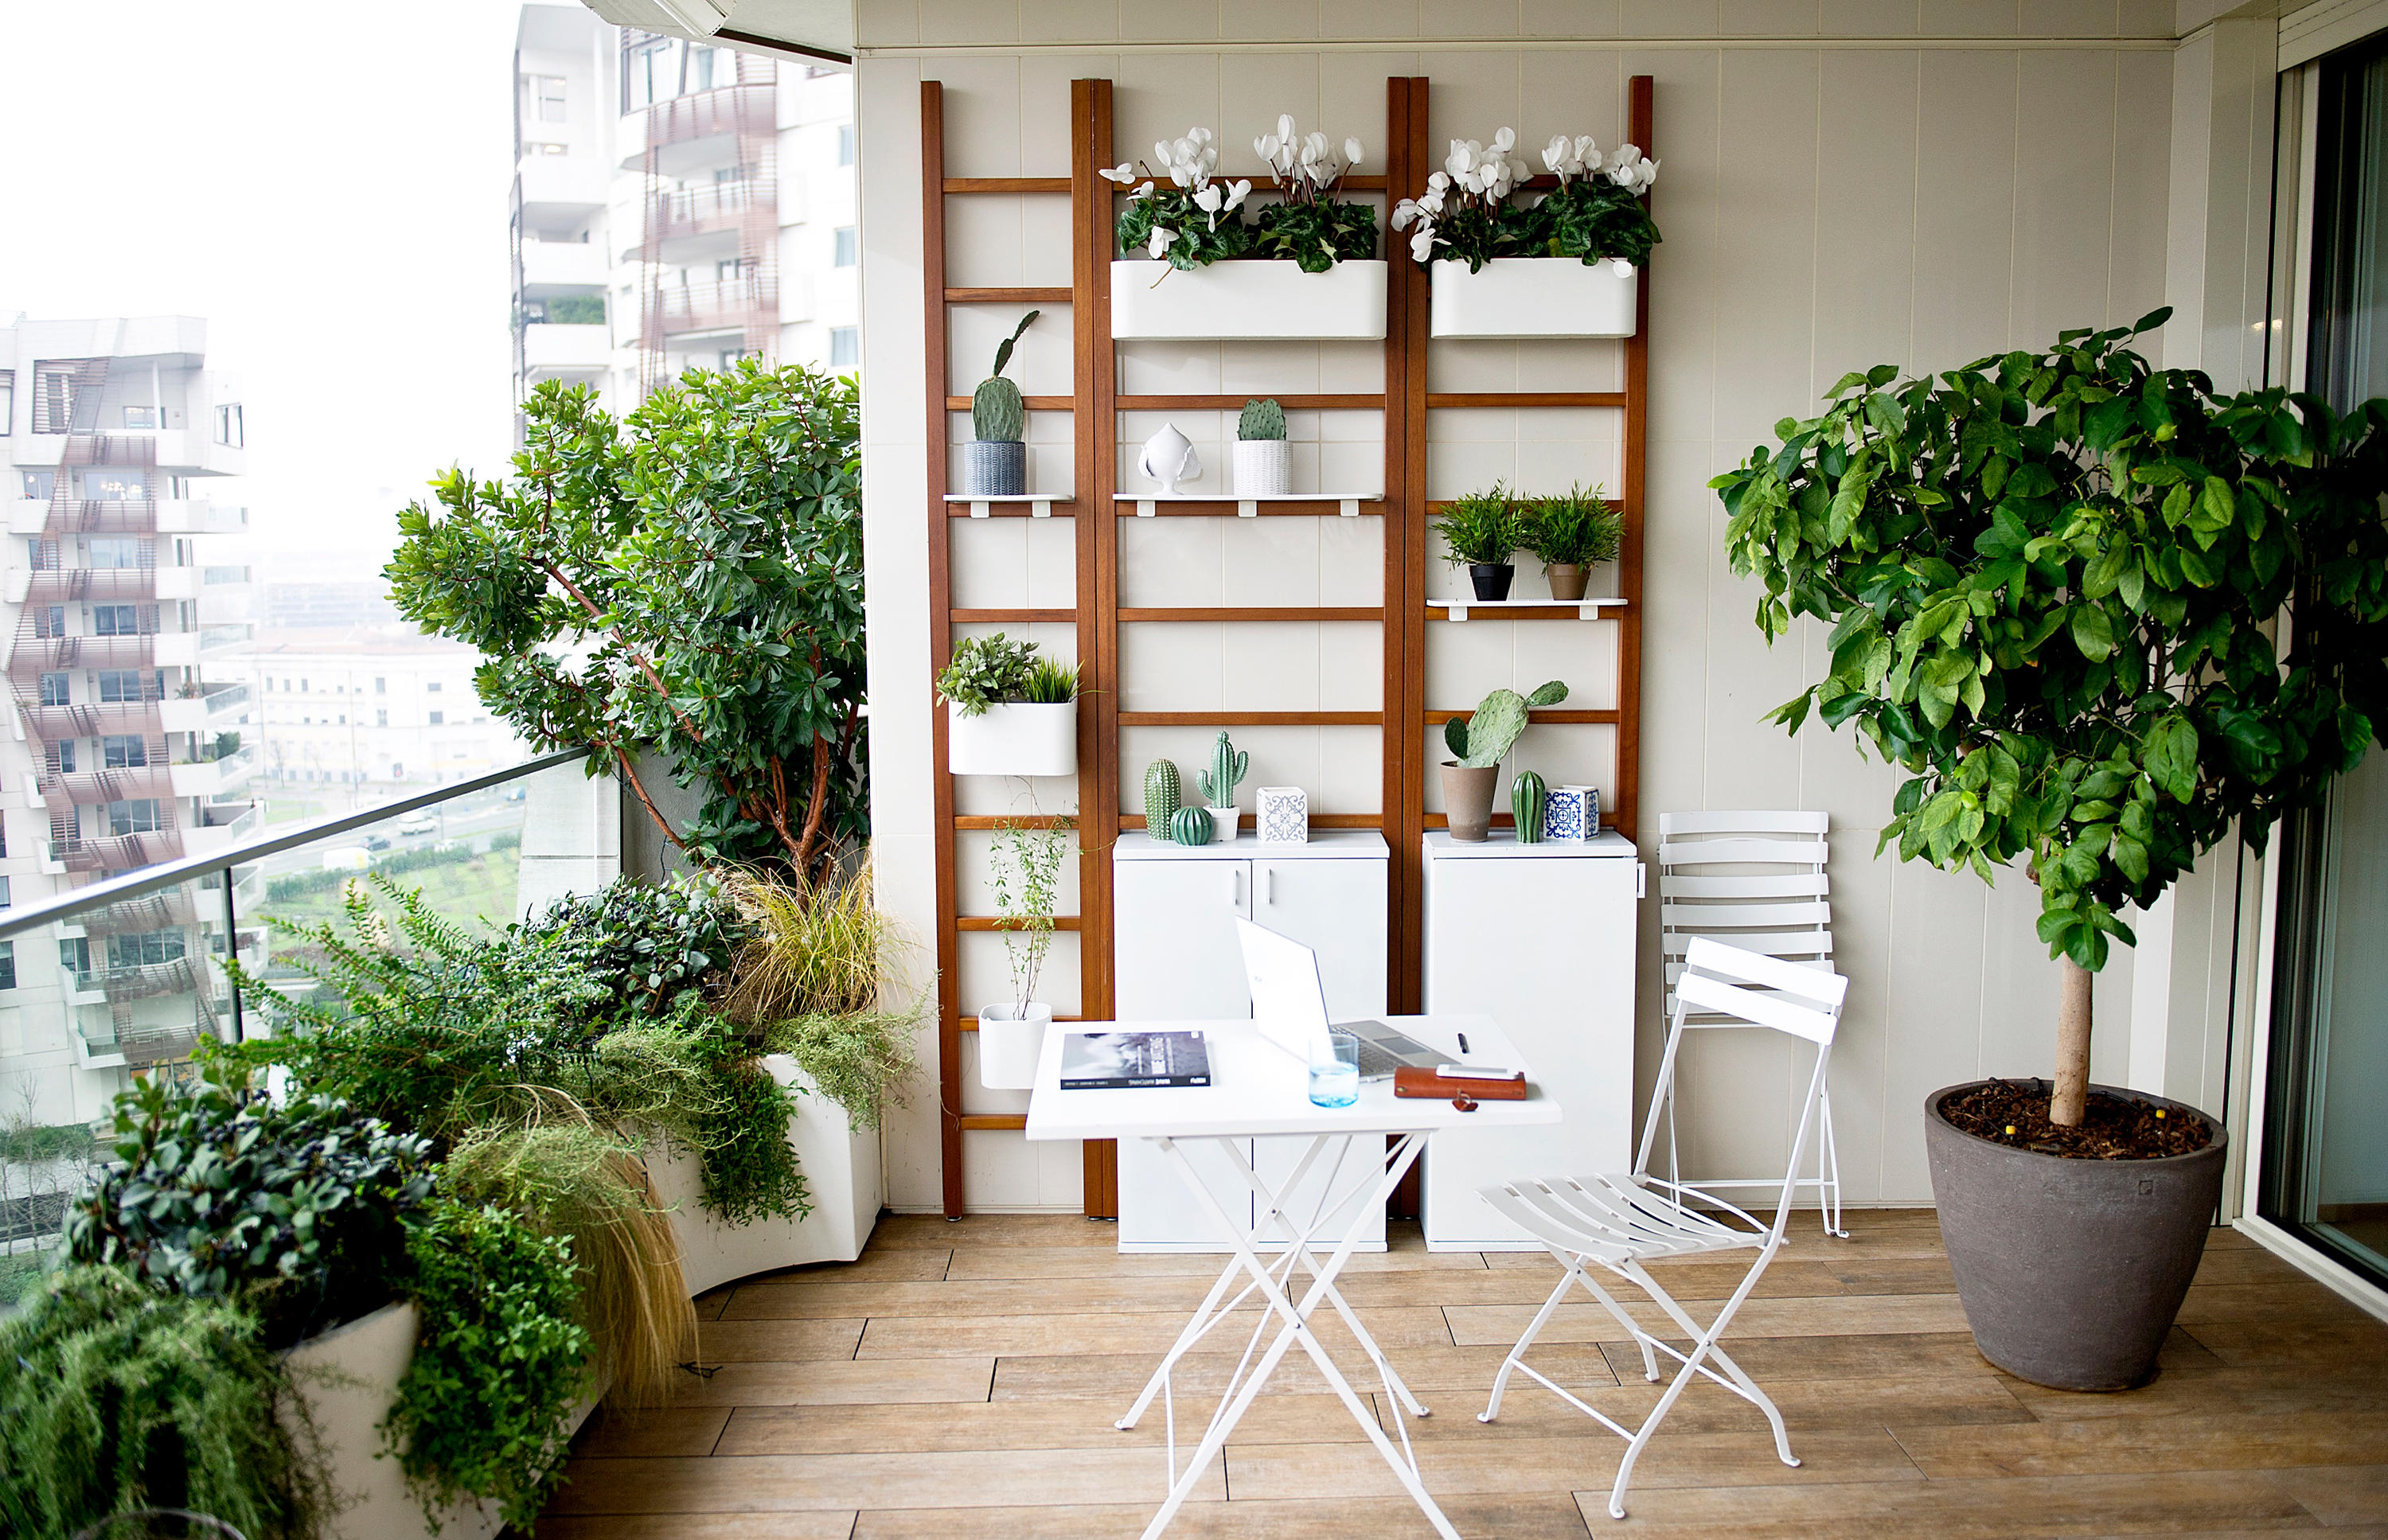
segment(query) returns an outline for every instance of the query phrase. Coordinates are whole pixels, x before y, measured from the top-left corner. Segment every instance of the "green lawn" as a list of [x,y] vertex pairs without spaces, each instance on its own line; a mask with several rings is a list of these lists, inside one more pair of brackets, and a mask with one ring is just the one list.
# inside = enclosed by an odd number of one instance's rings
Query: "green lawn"
[[[434,911],[477,932],[482,918],[502,925],[515,917],[520,850],[510,846],[486,853],[405,873],[393,879],[401,886],[421,890]],[[259,905],[260,914],[309,925],[337,920],[340,913],[340,888],[331,887],[323,891]],[[291,948],[291,940],[276,933],[271,948],[277,958]]]
[[264,822],[269,825],[304,820],[323,816],[326,810],[321,800],[268,796],[265,804]]

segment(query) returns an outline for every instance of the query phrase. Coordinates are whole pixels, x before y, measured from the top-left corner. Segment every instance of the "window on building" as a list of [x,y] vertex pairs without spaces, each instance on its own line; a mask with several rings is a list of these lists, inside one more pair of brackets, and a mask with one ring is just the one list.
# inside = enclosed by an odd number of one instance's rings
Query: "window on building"
[[64,706],[71,703],[70,675],[63,672],[41,674],[39,684],[41,704],[44,706]]
[[671,38],[656,38],[626,48],[622,73],[624,111],[636,110],[679,95],[681,41]]
[[129,569],[148,567],[154,564],[154,551],[149,542],[132,536],[93,536],[86,541],[88,565],[95,569]]
[[217,444],[237,448],[245,446],[245,429],[241,404],[220,404],[214,408],[214,439]]
[[428,713],[428,723],[435,726],[444,724],[444,713],[439,710],[433,710]]
[[144,683],[141,672],[136,670],[100,670],[97,675],[100,701],[104,703],[119,703],[136,702],[144,700]]
[[0,371],[0,435],[8,435],[13,430],[13,402],[14,371]]
[[65,636],[64,605],[49,605],[34,612],[35,636],[44,638],[54,638]]
[[310,692],[311,687],[309,680],[306,676],[301,676],[298,681],[298,688],[301,693]]
[[378,694],[384,694],[387,693],[387,676],[375,676],[374,683],[374,693]]
[[131,604],[93,605],[91,612],[94,635],[107,637],[141,635],[137,607]]
[[52,748],[49,758],[56,774],[71,774],[77,772],[77,740],[70,738],[60,741]]
[[138,735],[106,735],[102,739],[104,767],[110,769],[138,768],[149,764],[146,740]]
[[8,877],[0,876],[0,910],[11,906],[12,901]]
[[717,259],[716,268],[717,282],[724,284],[733,284],[743,276],[747,271],[745,259],[741,258]]
[[161,827],[159,803],[156,799],[113,800],[105,805],[108,833],[113,836],[122,836],[154,831]]
[[155,431],[160,427],[159,408],[152,406],[128,406],[123,409],[124,421],[123,425],[127,430],[139,431]]
[[388,726],[388,713],[387,709],[376,709],[376,715],[375,726],[385,727]]
[[426,683],[426,688],[427,693],[438,693],[441,692],[443,686],[441,681],[433,680]]
[[86,500],[108,501],[144,501],[148,498],[146,473],[137,469],[114,467],[86,469],[82,474],[83,495]]
[[177,473],[168,475],[168,495],[171,499],[186,500],[192,497],[191,477]]
[[77,974],[89,974],[91,970],[88,937],[62,938],[58,942],[59,960],[61,967]]
[[0,990],[13,991],[17,985],[13,941],[0,941]]
[[160,965],[184,957],[186,946],[184,933],[179,928],[149,931],[111,934],[107,939],[107,955],[110,969]]
[[56,473],[50,470],[22,471],[22,495],[25,499],[46,501],[52,499],[55,487]]
[[858,368],[858,329],[852,327],[832,328],[830,335],[830,363],[832,368]]
[[843,167],[855,166],[857,158],[857,132],[856,125],[849,123],[840,125],[838,131],[838,156],[837,164]]
[[529,94],[538,122],[560,123],[566,121],[566,84],[565,77],[550,75],[529,77],[530,90]]
[[858,260],[858,235],[856,227],[840,227],[834,231],[833,266],[843,268],[856,266]]

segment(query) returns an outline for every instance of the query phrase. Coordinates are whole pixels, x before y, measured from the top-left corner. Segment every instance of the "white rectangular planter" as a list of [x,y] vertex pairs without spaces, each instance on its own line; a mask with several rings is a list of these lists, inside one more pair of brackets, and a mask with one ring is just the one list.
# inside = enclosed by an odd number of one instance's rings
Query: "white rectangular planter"
[[1430,332],[1437,338],[1515,339],[1539,337],[1620,337],[1632,335],[1637,327],[1638,271],[1620,275],[1607,260],[1588,266],[1577,259],[1497,258],[1477,272],[1460,260],[1439,260],[1430,264]]
[[948,702],[948,764],[951,774],[1035,776],[1065,776],[1076,774],[1076,701],[1050,704],[1014,703],[992,705],[976,716],[965,715],[959,704]]
[[1382,339],[1386,326],[1387,262],[1373,259],[1341,261],[1322,273],[1305,273],[1290,260],[1239,259],[1218,262],[1194,271],[1182,271],[1154,260],[1114,260],[1111,274],[1111,329],[1114,339],[1281,340],[1286,339]]

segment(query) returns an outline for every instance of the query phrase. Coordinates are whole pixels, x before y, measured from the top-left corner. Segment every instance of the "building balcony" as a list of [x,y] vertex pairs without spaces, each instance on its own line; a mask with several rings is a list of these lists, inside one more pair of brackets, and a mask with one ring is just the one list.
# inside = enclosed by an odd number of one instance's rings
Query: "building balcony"
[[715,332],[742,331],[750,326],[770,326],[778,324],[778,285],[774,278],[760,276],[663,288],[649,296],[646,325],[668,336]]
[[197,600],[204,586],[202,569],[196,565],[156,567],[155,592],[159,600]]
[[603,374],[612,365],[613,346],[608,324],[531,322],[523,327],[523,355],[525,373],[532,377],[584,377]]
[[209,687],[203,694],[159,702],[158,712],[162,728],[168,732],[214,733],[248,709],[249,688],[245,683]]
[[204,824],[182,830],[185,852],[194,856],[214,855],[254,838],[261,820],[261,803],[242,802],[210,806],[204,809]]
[[216,443],[210,428],[159,431],[152,435],[156,441],[156,464],[162,470],[186,474],[235,475],[246,473],[245,448]]
[[57,566],[35,570],[16,567],[6,574],[6,596],[11,602],[48,604],[86,600],[96,602],[157,599],[157,568],[148,566],[100,568]]
[[538,155],[522,157],[517,163],[516,196],[523,225],[533,228],[575,222],[603,209],[608,201],[611,170],[593,157]]
[[173,796],[214,798],[245,786],[251,778],[256,768],[257,747],[247,743],[234,752],[213,759],[175,763],[171,767],[171,789]]
[[159,534],[230,534],[244,531],[248,524],[247,508],[236,505],[222,505],[206,499],[171,499],[158,501],[156,528]]
[[610,282],[612,261],[604,245],[597,241],[573,242],[548,242],[525,239],[520,247],[522,294],[527,297],[543,297],[558,291],[602,292]]
[[9,673],[26,678],[38,672],[77,668],[118,669],[197,661],[195,648],[191,658],[171,658],[166,648],[175,635],[151,632],[132,635],[20,637],[9,656]]

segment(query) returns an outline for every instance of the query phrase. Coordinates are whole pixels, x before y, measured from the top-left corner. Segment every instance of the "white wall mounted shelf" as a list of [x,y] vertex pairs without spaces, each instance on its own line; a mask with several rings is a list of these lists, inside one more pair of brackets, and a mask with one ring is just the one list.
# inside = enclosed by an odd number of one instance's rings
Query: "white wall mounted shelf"
[[1382,492],[1330,492],[1273,495],[1260,498],[1238,498],[1229,493],[1196,492],[1123,492],[1115,495],[1119,502],[1133,502],[1137,517],[1154,517],[1163,503],[1236,503],[1238,517],[1258,517],[1261,504],[1339,504],[1339,515],[1358,518],[1363,502],[1382,503]]
[[993,496],[981,497],[959,494],[946,494],[943,500],[948,503],[969,504],[972,518],[986,518],[992,515],[992,504],[1028,504],[1032,518],[1050,518],[1053,503],[1073,501],[1073,494],[1066,493]]
[[1446,618],[1453,622],[1466,622],[1473,612],[1486,612],[1480,618],[1566,618],[1566,612],[1574,612],[1574,618],[1589,621],[1601,618],[1603,609],[1624,609],[1631,601],[1620,598],[1588,598],[1580,601],[1544,599],[1514,599],[1490,601],[1470,600],[1428,600],[1429,618]]

